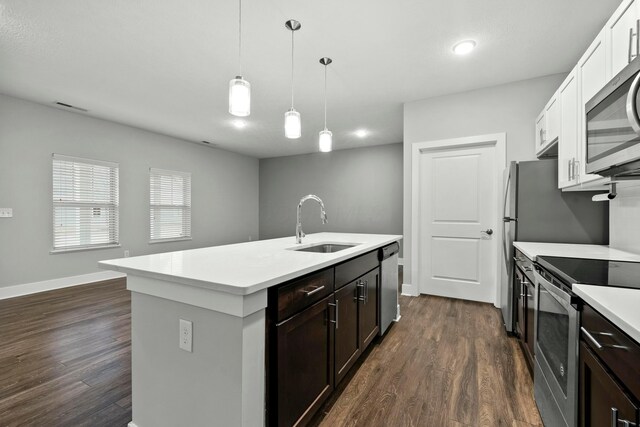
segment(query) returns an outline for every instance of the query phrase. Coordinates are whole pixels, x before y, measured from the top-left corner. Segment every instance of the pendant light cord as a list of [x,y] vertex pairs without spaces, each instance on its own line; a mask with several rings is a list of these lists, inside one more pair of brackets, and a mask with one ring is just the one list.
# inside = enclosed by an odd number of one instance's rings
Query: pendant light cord
[[239,39],[238,37],[239,45],[238,52],[239,62],[240,76],[242,76],[242,58],[241,54],[242,38],[242,0],[239,0]]
[[291,57],[291,107],[293,110],[294,106],[294,32],[292,29],[291,33],[292,37],[291,46],[292,44]]
[[324,68],[324,130],[327,130],[327,65],[325,65]]

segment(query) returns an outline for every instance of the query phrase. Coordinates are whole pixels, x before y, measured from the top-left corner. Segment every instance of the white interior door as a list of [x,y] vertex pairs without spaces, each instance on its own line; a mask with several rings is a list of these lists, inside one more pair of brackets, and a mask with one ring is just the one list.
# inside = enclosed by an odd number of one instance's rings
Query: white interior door
[[486,302],[496,302],[496,271],[498,248],[497,211],[498,169],[502,170],[504,164],[497,165],[495,145],[487,145],[420,152],[419,167],[419,286],[421,293]]

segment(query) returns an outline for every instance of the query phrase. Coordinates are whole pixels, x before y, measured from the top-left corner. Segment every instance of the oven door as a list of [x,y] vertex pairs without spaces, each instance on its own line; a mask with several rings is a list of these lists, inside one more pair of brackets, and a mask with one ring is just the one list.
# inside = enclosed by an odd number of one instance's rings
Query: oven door
[[602,172],[610,168],[640,159],[640,119],[638,113],[640,105],[639,89],[640,85],[640,62],[634,61],[610,82],[593,98],[586,104],[586,172],[591,173]]
[[534,272],[537,285],[537,299],[535,349],[534,390],[536,401],[545,425],[554,426],[567,426],[572,427],[577,425],[578,347],[578,340],[579,318],[578,312],[571,304],[571,296],[548,281],[536,271]]

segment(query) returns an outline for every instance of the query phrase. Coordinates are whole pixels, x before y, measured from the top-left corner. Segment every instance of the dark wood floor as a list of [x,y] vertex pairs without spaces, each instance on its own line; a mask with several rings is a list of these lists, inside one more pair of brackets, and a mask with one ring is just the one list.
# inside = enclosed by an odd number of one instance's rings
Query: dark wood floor
[[327,427],[344,426],[426,426],[542,426],[533,397],[532,381],[516,340],[508,338],[504,332],[499,311],[491,305],[431,296],[409,297],[400,298],[402,319],[390,329],[384,338],[375,343],[357,370],[342,384],[313,423],[317,426]]
[[82,286],[0,301],[0,427],[16,426],[126,426],[131,418],[130,297],[123,280]]
[[[532,396],[532,384],[523,358],[515,340],[507,338],[502,329],[498,310],[488,305],[435,297],[401,298],[402,321],[393,326],[385,338],[375,343],[357,371],[350,375],[314,422],[317,427],[342,426],[528,426],[541,424]],[[107,282],[0,301],[0,426],[107,426],[111,427],[126,426],[131,418],[130,298],[123,282]]]

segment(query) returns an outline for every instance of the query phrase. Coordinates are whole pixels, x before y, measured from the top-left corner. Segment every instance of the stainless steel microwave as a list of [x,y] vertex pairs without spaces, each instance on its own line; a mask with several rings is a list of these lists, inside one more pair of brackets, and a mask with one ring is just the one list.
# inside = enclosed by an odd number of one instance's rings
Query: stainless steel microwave
[[630,63],[619,73],[585,105],[586,117],[586,172],[595,173],[605,176],[640,175],[640,119],[639,115],[640,105],[640,55]]

